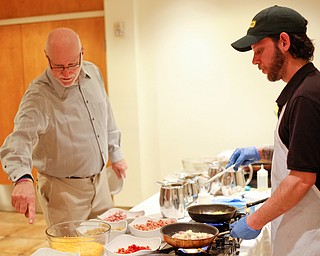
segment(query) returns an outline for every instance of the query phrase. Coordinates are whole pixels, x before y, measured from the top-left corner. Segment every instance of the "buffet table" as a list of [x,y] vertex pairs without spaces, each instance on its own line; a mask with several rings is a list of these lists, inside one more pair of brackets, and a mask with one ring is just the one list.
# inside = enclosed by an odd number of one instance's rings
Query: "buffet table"
[[[256,239],[248,240],[242,240],[240,248],[240,256],[267,256],[271,255],[270,231],[270,225],[266,225],[263,229],[260,234]],[[159,193],[156,193],[131,209],[133,211],[145,210],[145,215],[149,215],[160,218],[161,216],[159,201]],[[191,220],[191,219],[186,212],[186,216],[182,219],[177,220],[180,222],[187,222]]]

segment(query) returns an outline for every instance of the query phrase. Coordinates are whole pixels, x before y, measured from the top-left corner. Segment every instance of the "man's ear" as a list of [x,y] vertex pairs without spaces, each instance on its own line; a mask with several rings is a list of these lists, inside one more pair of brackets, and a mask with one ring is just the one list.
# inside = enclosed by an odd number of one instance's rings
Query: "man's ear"
[[280,46],[282,50],[287,51],[289,50],[291,44],[290,37],[286,32],[282,32],[279,37],[279,48]]

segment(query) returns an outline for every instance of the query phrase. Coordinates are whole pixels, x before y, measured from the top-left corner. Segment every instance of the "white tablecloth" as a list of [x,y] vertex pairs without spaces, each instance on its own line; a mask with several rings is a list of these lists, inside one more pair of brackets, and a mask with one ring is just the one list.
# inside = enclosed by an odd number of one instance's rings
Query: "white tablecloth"
[[[242,240],[240,248],[240,256],[271,256],[270,233],[270,225],[266,225],[263,229],[260,234],[256,239],[248,240]],[[156,193],[131,209],[133,211],[144,210],[146,215],[150,215],[154,217],[161,217],[161,214],[159,202],[159,193]],[[180,222],[190,221],[192,219],[187,215],[185,218],[177,220]]]

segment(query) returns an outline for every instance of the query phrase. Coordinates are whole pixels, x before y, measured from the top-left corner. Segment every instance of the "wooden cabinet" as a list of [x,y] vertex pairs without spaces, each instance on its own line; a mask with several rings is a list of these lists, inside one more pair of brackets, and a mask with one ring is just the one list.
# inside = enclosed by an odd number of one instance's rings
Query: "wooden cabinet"
[[[95,63],[100,69],[106,81],[106,59],[105,32],[104,17],[96,17],[92,18],[84,18],[25,24],[0,26],[0,63],[0,68],[2,76],[0,82],[0,90],[1,94],[0,107],[0,145],[2,145],[6,137],[13,129],[13,121],[21,99],[31,80],[38,76],[48,65],[44,53],[45,43],[49,32],[53,29],[59,27],[68,27],[74,29],[79,35],[84,47],[84,59]],[[8,5],[1,8],[0,15],[0,19],[16,17],[25,17],[29,14],[35,15],[52,14],[52,7],[50,10],[50,4],[46,5],[49,9],[45,10],[45,5],[39,4],[39,11],[33,10],[37,7],[35,0],[23,1],[18,1],[14,0],[5,2]],[[68,10],[75,11],[85,11],[103,7],[103,0],[86,1],[68,0]],[[6,175],[0,166],[0,184],[11,184]],[[60,0],[56,1],[44,1],[45,4],[52,2],[59,6]],[[65,12],[64,9],[55,9],[54,13]],[[29,8],[29,10],[22,10],[16,6],[20,4],[21,8]],[[2,12],[5,8],[9,8],[11,3],[10,11]],[[88,8],[83,7],[83,3],[88,3]],[[16,10],[16,15],[13,14],[14,10]]]
[[47,0],[43,1],[35,0],[11,0],[9,1],[1,1],[0,15],[0,19],[5,19],[26,17],[35,16],[56,14],[65,13],[69,13],[90,11],[103,10],[103,0],[91,0],[87,1],[83,0]]
[[[0,40],[0,48],[2,49],[0,52],[0,68],[2,75],[0,82],[1,101],[0,102],[0,144],[2,145],[5,138],[13,128],[13,120],[23,94],[25,90],[24,86],[23,69],[23,58],[21,40],[21,26],[15,25],[16,26],[0,27],[0,38],[4,39],[6,40]],[[0,168],[0,181],[2,184],[11,183]]]

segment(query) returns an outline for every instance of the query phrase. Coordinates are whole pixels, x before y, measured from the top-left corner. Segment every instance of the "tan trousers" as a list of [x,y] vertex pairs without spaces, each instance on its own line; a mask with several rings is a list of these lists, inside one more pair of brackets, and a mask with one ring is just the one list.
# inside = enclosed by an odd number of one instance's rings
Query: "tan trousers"
[[109,187],[106,170],[104,168],[100,174],[87,178],[80,179],[78,178],[57,178],[39,173],[38,172],[37,194],[39,202],[43,212],[48,227],[49,226],[61,222],[72,220],[85,220],[95,218],[114,206]]

